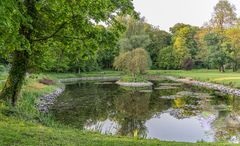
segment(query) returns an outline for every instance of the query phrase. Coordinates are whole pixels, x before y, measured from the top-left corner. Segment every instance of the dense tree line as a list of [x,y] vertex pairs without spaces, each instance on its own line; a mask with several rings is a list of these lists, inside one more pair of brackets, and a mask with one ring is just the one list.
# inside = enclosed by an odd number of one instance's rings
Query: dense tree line
[[188,70],[194,68],[220,69],[218,71],[224,72],[226,68],[230,68],[234,71],[237,71],[239,67],[240,57],[240,25],[239,18],[237,18],[235,6],[231,4],[226,0],[220,0],[214,8],[211,20],[203,26],[201,27],[192,26],[187,24],[179,23],[170,28],[169,32],[162,31],[162,30],[147,23],[144,18],[137,20],[130,17],[122,18],[122,22],[126,25],[126,30],[119,42],[119,52],[125,52],[137,48],[143,48],[148,51],[152,61],[152,69],[184,69]]
[[236,8],[226,0],[220,0],[218,4],[214,7],[214,12],[211,19],[207,24],[201,27],[192,26],[187,24],[179,23],[170,28],[169,32],[162,31],[162,30],[147,23],[144,18],[137,20],[131,17],[120,18],[127,28],[119,42],[119,52],[126,52],[136,48],[143,48],[148,51],[149,54],[152,61],[152,69],[184,69],[188,70],[194,68],[220,69],[218,71],[224,72],[225,68],[231,68],[235,71],[237,71],[239,67],[240,43],[239,45],[240,35],[240,24],[236,14]]

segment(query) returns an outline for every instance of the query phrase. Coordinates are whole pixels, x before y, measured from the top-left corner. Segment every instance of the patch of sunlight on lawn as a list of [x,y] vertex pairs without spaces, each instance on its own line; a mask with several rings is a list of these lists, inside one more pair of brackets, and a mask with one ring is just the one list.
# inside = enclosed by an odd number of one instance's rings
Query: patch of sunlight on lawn
[[222,78],[217,78],[211,80],[213,81],[218,81],[231,80],[240,80],[240,77],[220,77]]

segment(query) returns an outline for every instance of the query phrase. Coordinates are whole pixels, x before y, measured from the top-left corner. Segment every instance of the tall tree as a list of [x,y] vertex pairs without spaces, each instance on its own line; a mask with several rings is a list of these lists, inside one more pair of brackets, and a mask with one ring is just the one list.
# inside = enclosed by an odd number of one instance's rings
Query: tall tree
[[158,64],[157,57],[159,53],[159,51],[168,46],[171,44],[171,34],[165,31],[161,30],[157,27],[151,26],[153,25],[148,25],[146,32],[149,36],[151,41],[149,45],[146,48],[146,49],[149,53],[152,61],[153,68],[155,68],[159,67]]
[[198,51],[195,58],[195,66],[199,68],[201,68],[205,67],[209,69],[210,68],[210,64],[208,59],[209,53],[210,55],[210,50],[209,50],[207,45],[205,39],[204,39],[207,34],[211,31],[211,28],[207,27],[204,27],[200,28],[197,32],[195,36],[195,41],[196,39]]
[[195,35],[198,29],[197,27],[192,26],[180,23],[179,23],[174,26],[175,27],[170,28],[170,30],[173,34],[172,40],[175,57],[178,63],[178,68],[181,68],[187,60],[191,60],[196,58],[195,57],[197,53],[198,48],[197,47],[197,43],[195,39]]
[[122,37],[119,41],[119,45],[121,53],[122,52],[130,51],[133,49],[139,48],[143,48],[146,49],[146,48],[150,43],[151,39],[150,41],[149,35],[146,32],[146,28],[147,24],[144,17],[137,19],[133,17],[127,16],[129,17],[123,17],[119,18],[124,25],[126,26],[126,30]]
[[[109,40],[105,37],[105,33],[114,33],[119,37],[119,30],[122,30],[122,26],[116,19],[117,15],[133,14],[133,7],[132,0],[120,0],[116,1],[110,0],[53,0],[49,1],[43,0],[0,0],[0,53],[6,57],[10,57],[12,66],[7,80],[0,96],[1,99],[10,100],[13,105],[16,105],[17,98],[21,90],[25,75],[29,67],[29,63],[37,58],[41,58],[41,52],[47,51],[53,46],[58,47],[60,43],[57,42],[64,42],[60,45],[64,45],[69,49],[73,51],[95,49],[101,44],[102,44]],[[100,22],[113,26],[112,32],[103,27],[97,27]]]
[[215,7],[214,8],[214,12],[211,21],[211,25],[212,23],[213,27],[217,29],[217,30],[222,32],[224,29],[234,25],[234,24],[236,21],[237,20],[236,9],[234,5],[230,4],[228,0],[219,0],[219,1]]
[[224,72],[224,65],[228,62],[229,58],[227,51],[227,48],[225,44],[225,40],[226,38],[222,35],[218,33],[208,33],[205,37],[204,39],[209,50],[210,50],[210,54],[209,54],[208,58],[210,62],[213,66],[217,66],[220,72]]
[[226,37],[229,39],[227,40],[230,45],[231,46],[229,52],[230,50],[231,57],[233,61],[232,60],[233,64],[233,71],[237,71],[239,67],[240,59],[240,40],[239,42],[240,38],[240,27],[235,27],[231,28],[225,31]]

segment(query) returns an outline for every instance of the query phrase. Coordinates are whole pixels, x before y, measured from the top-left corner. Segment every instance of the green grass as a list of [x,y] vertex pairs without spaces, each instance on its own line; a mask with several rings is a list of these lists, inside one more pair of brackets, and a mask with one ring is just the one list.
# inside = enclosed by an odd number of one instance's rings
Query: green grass
[[[82,145],[99,146],[103,145],[104,146],[137,146],[146,145],[175,146],[203,146],[207,145],[212,146],[230,145],[231,144],[217,143],[193,143],[171,142],[166,142],[157,140],[135,139],[127,137],[113,136],[101,135],[101,134],[78,130],[64,126],[56,122],[53,117],[49,114],[45,115],[41,113],[37,110],[35,105],[37,101],[39,96],[46,94],[51,92],[57,88],[62,85],[58,83],[49,86],[38,83],[38,80],[42,78],[48,78],[56,80],[62,78],[69,78],[87,76],[99,76],[99,74],[106,76],[118,76],[123,74],[120,72],[107,71],[104,73],[100,73],[96,72],[80,74],[65,74],[47,73],[35,75],[31,75],[24,84],[24,85],[21,97],[18,102],[18,106],[15,108],[8,106],[2,101],[0,99],[0,146],[6,146],[14,145],[21,146],[35,145],[42,146],[60,146],[58,145],[69,146]],[[6,78],[6,74],[0,74],[0,78]],[[0,85],[0,90],[2,87]],[[154,74],[153,72],[150,73]]]
[[112,76],[122,76],[123,74],[123,72],[117,71],[110,71],[106,70],[108,71],[102,71],[90,72],[86,72],[88,73],[84,72],[79,74],[75,73],[43,73],[43,75],[48,75],[46,76],[53,78],[51,79],[56,79],[71,78],[86,77],[92,77],[107,76],[107,77]]
[[196,80],[209,82],[221,84],[229,86],[236,88],[240,88],[240,73],[238,72],[233,72],[229,70],[228,70],[224,73],[222,73],[217,70],[193,70],[189,71],[177,70],[152,70],[147,72],[150,75],[166,75],[173,76],[181,78],[190,77]]
[[200,143],[192,144],[194,143],[172,142],[167,142],[156,140],[134,139],[126,137],[109,136],[103,135],[97,133],[87,132],[76,130],[69,128],[55,128],[43,126],[39,124],[28,122],[13,118],[11,118],[0,115],[0,145],[3,146],[15,145],[18,146],[26,146],[30,145],[35,146],[75,146],[79,145],[90,146],[144,146],[148,145],[153,146],[206,146],[226,146],[230,144],[216,143]]

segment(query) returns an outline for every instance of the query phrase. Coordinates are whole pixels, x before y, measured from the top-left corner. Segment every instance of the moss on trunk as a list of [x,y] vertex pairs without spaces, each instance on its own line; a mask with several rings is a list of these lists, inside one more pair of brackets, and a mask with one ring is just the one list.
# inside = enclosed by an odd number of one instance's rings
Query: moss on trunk
[[5,100],[9,102],[14,106],[15,106],[19,95],[24,81],[27,70],[28,63],[29,57],[28,53],[25,51],[15,51],[13,54],[13,58],[11,70],[10,69],[9,75],[2,91],[0,95],[0,98]]

